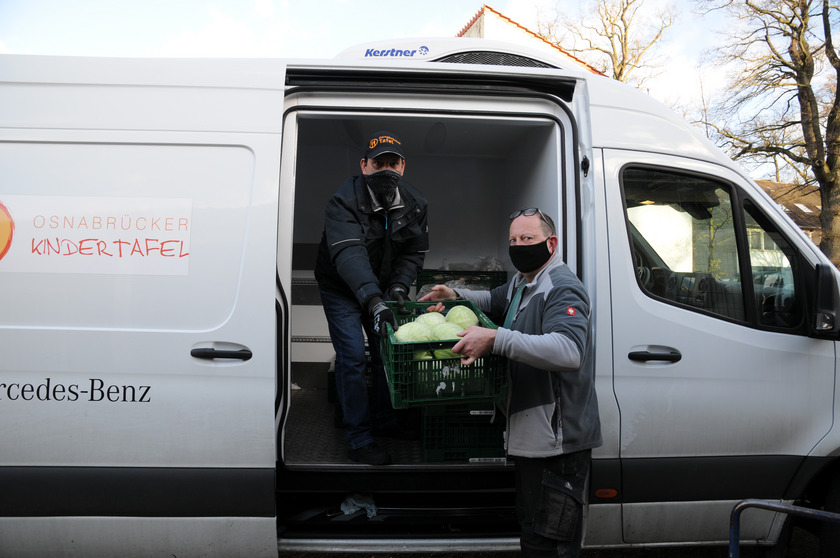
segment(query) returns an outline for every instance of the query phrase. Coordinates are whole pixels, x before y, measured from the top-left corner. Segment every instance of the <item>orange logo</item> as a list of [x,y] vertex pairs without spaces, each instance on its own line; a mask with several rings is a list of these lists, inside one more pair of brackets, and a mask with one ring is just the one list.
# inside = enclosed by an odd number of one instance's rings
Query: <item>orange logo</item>
[[8,209],[0,202],[0,260],[4,257],[8,251],[11,245],[14,229],[14,222]]
[[373,138],[369,143],[369,149],[373,149],[375,147],[380,143],[386,143],[400,145],[402,144],[394,138],[390,136],[380,136],[377,138]]

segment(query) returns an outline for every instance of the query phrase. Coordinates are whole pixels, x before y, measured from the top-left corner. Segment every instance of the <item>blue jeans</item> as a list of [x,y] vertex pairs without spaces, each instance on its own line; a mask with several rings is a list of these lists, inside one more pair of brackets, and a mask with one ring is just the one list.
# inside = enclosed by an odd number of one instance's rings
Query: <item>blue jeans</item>
[[[366,310],[362,308],[356,299],[331,290],[319,288],[333,346],[336,354],[335,367],[335,376],[337,396],[342,408],[348,446],[351,450],[360,448],[373,442],[371,428],[386,429],[396,427],[396,417],[391,405],[390,396],[380,353],[380,337],[372,330],[372,318]],[[366,376],[367,363],[365,333],[370,341],[369,345],[371,378],[372,383],[369,394]]]

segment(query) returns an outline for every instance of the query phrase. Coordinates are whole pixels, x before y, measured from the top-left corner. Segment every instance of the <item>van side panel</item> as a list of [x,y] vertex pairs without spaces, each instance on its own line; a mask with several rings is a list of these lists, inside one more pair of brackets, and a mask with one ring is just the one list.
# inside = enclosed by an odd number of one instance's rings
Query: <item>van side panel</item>
[[613,389],[612,306],[616,303],[611,299],[610,282],[610,254],[606,240],[608,227],[605,206],[605,191],[601,169],[603,164],[602,151],[596,148],[590,153],[591,168],[584,180],[584,189],[592,189],[586,198],[592,201],[583,204],[583,215],[585,232],[583,239],[586,269],[584,275],[587,287],[594,301],[594,317],[596,386],[602,433],[603,445],[593,451],[589,482],[589,502],[584,544],[590,547],[619,545],[623,542],[621,523],[621,478],[619,460],[620,415]]
[[[267,87],[251,90],[243,68],[225,75],[226,64],[133,61],[45,60],[20,67],[12,56],[0,83],[0,163],[4,171],[0,200],[13,225],[0,266],[0,421],[0,443],[9,450],[0,459],[0,486],[7,496],[0,504],[0,554],[60,555],[68,547],[85,556],[111,556],[132,551],[126,540],[137,540],[137,554],[180,554],[186,548],[204,548],[203,555],[229,556],[232,548],[253,550],[253,556],[277,555],[274,518],[276,314],[274,305],[277,201],[282,93]],[[103,535],[105,524],[114,526],[113,537]],[[282,63],[262,70],[283,73]],[[60,75],[68,83],[47,83]]]
[[[41,558],[45,556],[55,556],[63,558],[95,556],[129,558],[142,558],[150,556],[277,556],[276,538],[264,536],[266,531],[275,531],[274,518],[248,519],[230,517],[207,518],[199,522],[192,518],[166,518],[82,517],[19,518],[5,519],[0,524],[0,553],[17,558]],[[195,551],[202,548],[207,549],[203,554]]]

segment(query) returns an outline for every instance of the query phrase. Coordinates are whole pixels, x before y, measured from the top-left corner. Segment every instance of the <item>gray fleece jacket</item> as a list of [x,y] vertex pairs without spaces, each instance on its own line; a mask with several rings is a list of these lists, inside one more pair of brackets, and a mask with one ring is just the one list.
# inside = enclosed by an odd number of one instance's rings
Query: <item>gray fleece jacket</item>
[[[507,404],[507,450],[510,455],[528,457],[546,457],[598,447],[602,444],[597,398],[594,383],[594,359],[591,348],[590,301],[582,283],[559,257],[554,257],[524,290],[511,329],[499,327],[492,352],[509,359],[509,396]],[[526,279],[518,272],[507,284],[488,291],[455,290],[459,296],[472,301],[486,314],[503,319],[516,290]]]

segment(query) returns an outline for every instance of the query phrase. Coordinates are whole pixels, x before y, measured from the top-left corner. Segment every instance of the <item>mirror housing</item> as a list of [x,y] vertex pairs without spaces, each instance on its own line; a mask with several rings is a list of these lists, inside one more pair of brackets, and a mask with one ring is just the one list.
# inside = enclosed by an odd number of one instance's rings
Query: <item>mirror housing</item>
[[817,264],[815,270],[815,277],[816,289],[814,298],[810,323],[811,334],[816,337],[823,337],[836,338],[840,337],[840,307],[840,290],[833,266],[828,266],[824,264]]

